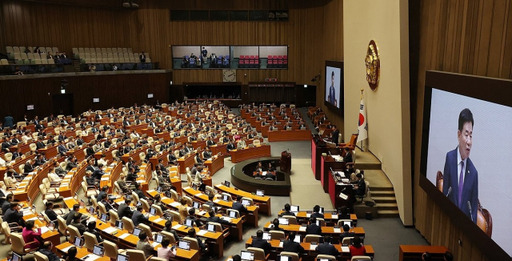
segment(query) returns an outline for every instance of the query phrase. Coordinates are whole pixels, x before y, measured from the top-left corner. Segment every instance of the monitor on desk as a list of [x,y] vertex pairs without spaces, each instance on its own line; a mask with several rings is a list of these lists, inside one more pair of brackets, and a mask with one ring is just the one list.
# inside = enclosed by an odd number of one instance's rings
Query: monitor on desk
[[178,248],[185,250],[190,250],[190,242],[182,240],[181,240],[179,241],[178,242]]
[[200,207],[200,203],[198,202],[193,202],[193,206],[195,209],[199,209]]
[[223,184],[227,187],[230,187],[230,182],[226,180],[226,182],[225,180]]
[[163,235],[158,233],[159,234],[155,234],[154,241],[158,243],[161,243],[163,239]]
[[188,227],[193,227],[193,220],[188,218],[185,220],[185,225]]
[[319,213],[322,214],[324,213],[324,207],[320,207]]
[[88,212],[93,215],[95,213],[95,209],[92,205],[90,208],[89,206]]
[[287,225],[289,224],[289,220],[286,218],[278,218],[279,224],[282,225]]
[[83,239],[82,238],[77,236],[76,238],[75,236],[74,245],[76,245],[74,246],[81,247],[83,243]]
[[241,260],[246,261],[253,261],[254,259],[254,252],[250,251],[243,251],[242,249],[240,256],[241,256]]
[[259,196],[264,196],[264,190],[256,190],[256,195]]
[[299,211],[300,207],[297,205],[291,205],[290,207],[290,211],[294,213],[300,212]]
[[108,215],[104,213],[100,216],[102,217],[99,219],[103,222],[107,222],[108,220]]
[[225,201],[229,201],[229,196],[227,195],[223,195],[222,200]]
[[352,221],[350,220],[343,220],[342,223],[343,221],[343,225],[349,225],[347,226],[352,227]]
[[232,218],[236,218],[237,216],[237,212],[232,210],[228,210],[229,217]]
[[157,192],[160,192],[158,193],[162,192],[162,188],[160,186],[158,187],[157,188]]
[[262,239],[267,240],[271,240],[271,237],[269,233],[267,232],[263,232],[263,234]]
[[250,200],[246,199],[242,199],[241,204],[247,207],[248,206],[252,205],[251,204]]
[[123,229],[123,222],[121,220],[117,220],[115,226],[120,229]]
[[118,254],[117,257],[117,261],[128,261],[129,259],[130,258],[126,255],[122,254]]
[[297,234],[296,236],[295,234],[294,242],[299,243],[299,245],[302,241],[301,235]]
[[139,236],[139,235],[141,231],[141,229],[137,227],[135,229],[134,227],[133,234],[133,235],[138,236]]
[[292,261],[290,256],[282,255],[281,255],[279,259],[279,261]]
[[156,209],[152,207],[150,209],[150,214],[152,215],[156,215]]
[[95,245],[93,249],[93,254],[100,256],[103,256],[104,252],[104,250],[103,246],[97,245]]
[[210,223],[209,225],[208,223],[207,230],[210,232],[216,232],[215,225]]
[[11,259],[8,261],[20,261],[22,260],[22,256],[14,252],[13,251]]

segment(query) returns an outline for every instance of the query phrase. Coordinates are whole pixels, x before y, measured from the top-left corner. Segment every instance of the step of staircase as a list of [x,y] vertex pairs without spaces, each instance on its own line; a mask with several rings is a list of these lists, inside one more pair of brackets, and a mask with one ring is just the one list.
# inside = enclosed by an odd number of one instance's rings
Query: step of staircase
[[372,197],[377,204],[382,203],[396,203],[396,198],[393,196],[391,196],[375,197],[372,192]]
[[383,218],[394,218],[399,217],[399,213],[397,208],[396,210],[377,210],[378,217]]

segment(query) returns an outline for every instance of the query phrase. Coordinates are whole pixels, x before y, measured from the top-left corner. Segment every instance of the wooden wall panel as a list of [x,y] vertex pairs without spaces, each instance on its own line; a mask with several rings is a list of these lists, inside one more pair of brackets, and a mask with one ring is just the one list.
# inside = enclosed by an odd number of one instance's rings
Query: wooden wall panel
[[[153,61],[159,62],[161,68],[171,69],[171,45],[289,45],[289,70],[238,70],[237,81],[245,84],[251,81],[261,81],[269,77],[275,77],[282,81],[293,81],[300,84],[309,83],[316,74],[323,74],[323,63],[326,58],[338,60],[342,59],[342,35],[341,0],[325,0],[317,1],[299,0],[260,1],[246,0],[242,1],[232,0],[213,3],[205,0],[183,1],[174,0],[168,1],[144,1],[140,9],[136,10],[111,9],[37,3],[20,1],[2,1],[5,26],[0,29],[0,33],[5,36],[5,43],[0,48],[4,49],[6,45],[33,45],[56,46],[70,54],[72,47],[132,47],[135,52],[145,51],[149,53]],[[220,10],[289,9],[289,22],[216,21],[212,22],[192,21],[170,22],[170,8],[175,9]],[[221,82],[221,70],[174,70],[173,81],[177,84],[185,82]],[[324,28],[328,28],[329,36],[323,36]]]
[[[2,95],[0,98],[0,117],[2,120],[5,115],[12,115],[17,120],[21,119],[25,112],[30,119],[35,115],[44,116],[49,115],[53,111],[52,95],[60,93],[60,88],[61,80],[65,79],[69,83],[65,93],[72,93],[74,97],[74,104],[73,109],[75,115],[80,113],[89,109],[105,109],[113,107],[130,106],[135,103],[156,105],[157,101],[161,103],[168,102],[169,96],[169,87],[168,83],[170,79],[170,73],[134,74],[121,74],[103,75],[98,73],[91,75],[33,78],[15,78],[7,80],[0,80],[0,92]],[[26,112],[26,106],[30,104],[34,104],[36,110]],[[100,103],[91,103],[94,97],[100,98]],[[146,98],[148,93],[153,93],[154,98],[150,99]]]
[[[419,52],[417,83],[413,84],[410,88],[418,88],[412,94],[417,96],[411,98],[411,102],[417,104],[416,114],[412,116],[416,131],[413,136],[414,152],[414,204],[415,226],[430,243],[436,245],[444,245],[452,250],[457,260],[490,260],[486,255],[486,249],[481,249],[477,242],[472,242],[441,209],[419,186],[419,171],[421,148],[421,135],[423,116],[423,98],[425,78],[425,72],[432,69],[460,73],[502,78],[512,78],[512,0],[434,0],[421,2],[419,9],[419,46],[410,46]],[[462,239],[462,247],[458,243],[458,239]]]

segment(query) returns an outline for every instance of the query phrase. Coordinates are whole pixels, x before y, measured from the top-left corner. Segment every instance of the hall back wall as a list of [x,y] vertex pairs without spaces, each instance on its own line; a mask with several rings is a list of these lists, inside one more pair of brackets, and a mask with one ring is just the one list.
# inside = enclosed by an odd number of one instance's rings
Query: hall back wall
[[[171,69],[171,45],[289,45],[289,70],[238,70],[237,81],[244,83],[252,81],[261,81],[268,77],[275,77],[282,81],[293,81],[301,84],[310,83],[311,78],[318,73],[328,50],[322,49],[321,35],[324,22],[324,4],[330,1],[285,1],[223,1],[212,5],[210,1],[153,1],[144,1],[139,10],[108,9],[55,5],[18,1],[2,1],[0,32],[4,39],[0,44],[3,51],[6,45],[56,46],[70,54],[72,47],[132,47],[134,52],[147,51],[154,62],[159,62],[161,68]],[[289,9],[289,21],[285,22],[195,21],[170,22],[170,7],[174,9],[215,9],[226,10],[275,9]],[[176,84],[187,82],[222,82],[221,70],[176,70],[173,74],[173,79]]]

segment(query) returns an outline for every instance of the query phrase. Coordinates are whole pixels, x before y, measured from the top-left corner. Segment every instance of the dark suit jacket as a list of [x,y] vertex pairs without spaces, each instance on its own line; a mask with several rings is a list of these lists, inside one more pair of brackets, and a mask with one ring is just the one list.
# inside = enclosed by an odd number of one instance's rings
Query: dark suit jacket
[[307,226],[306,230],[306,234],[312,234],[321,235],[322,231],[321,233],[321,227],[315,224],[311,224]]
[[478,172],[469,157],[466,161],[463,190],[462,192],[461,205],[458,201],[459,197],[458,188],[458,176],[457,172],[458,164],[457,160],[458,148],[457,148],[447,153],[445,163],[443,176],[443,193],[469,217],[470,217],[472,221],[476,223],[477,210],[478,204]]
[[121,220],[124,217],[132,218],[133,212],[130,208],[126,203],[121,203],[118,209],[118,215]]
[[339,252],[332,244],[328,243],[322,243],[317,246],[316,250],[318,253],[319,254],[323,254],[336,256],[339,255]]
[[339,136],[339,131],[337,130],[333,131],[331,134],[332,142],[336,144],[336,145],[338,144]]
[[232,209],[238,210],[240,213],[241,214],[246,213],[247,211],[247,210],[244,205],[239,202],[233,202]]
[[271,245],[266,240],[259,238],[254,238],[251,245],[253,247],[255,247],[263,249],[265,252],[265,254],[268,254],[271,249]]
[[283,251],[294,252],[299,254],[299,255],[304,252],[304,248],[298,243],[293,241],[287,240],[283,243]]
[[316,212],[315,212],[311,214],[311,218],[314,218],[312,217],[317,218],[324,218],[324,215],[320,213]]
[[141,223],[146,223],[148,220],[142,213],[136,210],[133,214],[132,216],[132,220],[135,226],[139,225]]

